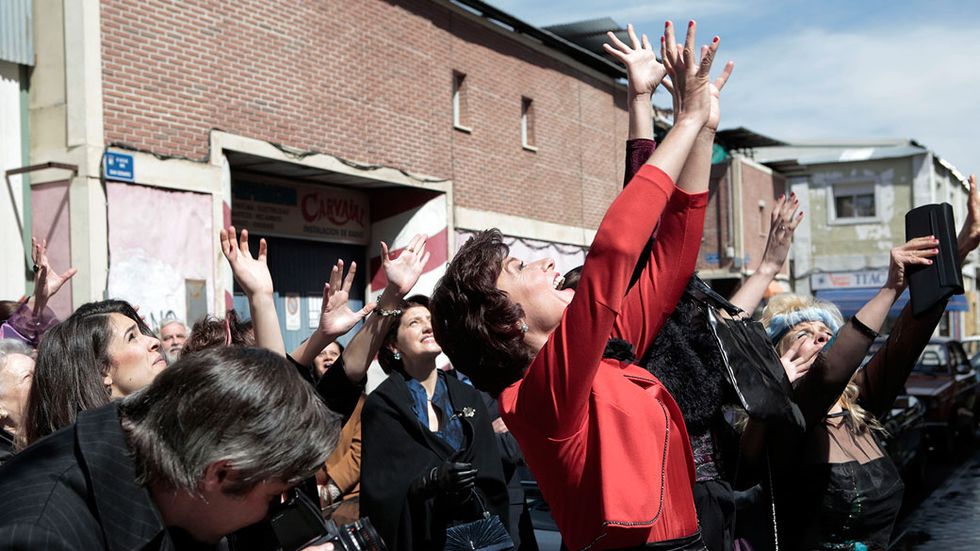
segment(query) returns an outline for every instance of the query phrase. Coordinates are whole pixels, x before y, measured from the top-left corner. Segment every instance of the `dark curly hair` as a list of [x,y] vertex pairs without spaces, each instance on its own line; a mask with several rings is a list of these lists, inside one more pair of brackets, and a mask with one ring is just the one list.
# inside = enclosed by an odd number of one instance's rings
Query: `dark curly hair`
[[524,315],[522,308],[508,298],[507,294],[497,288],[496,282],[509,251],[498,228],[478,233],[465,243],[450,263],[445,274],[436,287],[430,300],[434,336],[456,369],[469,377],[476,388],[495,396],[522,377],[535,355],[523,340],[523,334],[519,327]]
[[396,307],[401,310],[402,314],[394,318],[395,323],[391,324],[388,333],[386,334],[378,353],[378,362],[386,373],[390,373],[393,370],[402,371],[403,367],[403,362],[399,359],[395,359],[394,354],[388,347],[396,342],[398,330],[400,323],[401,317],[407,309],[414,307],[423,307],[429,309],[430,305],[430,299],[423,295],[413,295],[405,299]]
[[689,434],[695,437],[706,433],[721,413],[722,405],[733,398],[724,374],[724,361],[707,324],[706,313],[686,293],[681,298],[672,314],[666,321],[646,355],[639,363],[660,380],[674,398],[682,412]]
[[209,316],[195,323],[182,349],[182,355],[209,348],[228,345],[235,346],[255,346],[251,331],[252,324],[251,320],[245,321],[240,321],[235,310],[228,310],[224,319]]

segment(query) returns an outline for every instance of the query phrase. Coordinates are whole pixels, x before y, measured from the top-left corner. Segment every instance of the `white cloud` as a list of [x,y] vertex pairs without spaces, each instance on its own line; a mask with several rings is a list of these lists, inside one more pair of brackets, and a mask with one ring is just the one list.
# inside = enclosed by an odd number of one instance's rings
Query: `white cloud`
[[722,52],[721,59],[736,59],[736,69],[723,98],[723,127],[744,126],[783,139],[880,137],[915,138],[966,173],[980,170],[977,154],[980,149],[980,140],[973,134],[980,125],[980,112],[976,100],[980,85],[980,71],[976,71],[980,50],[976,38],[980,27],[921,25],[863,30],[859,33],[838,33],[814,29],[791,35],[765,37],[755,45]]

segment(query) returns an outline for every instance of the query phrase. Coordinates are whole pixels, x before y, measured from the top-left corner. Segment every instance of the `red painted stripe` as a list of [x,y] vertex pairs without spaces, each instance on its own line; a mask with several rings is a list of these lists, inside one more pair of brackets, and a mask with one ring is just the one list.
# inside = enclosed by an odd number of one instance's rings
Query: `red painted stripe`
[[[444,228],[440,232],[429,237],[426,244],[427,250],[430,254],[429,260],[423,269],[423,273],[429,272],[445,264],[448,260],[448,228]],[[379,254],[378,256],[370,258],[371,291],[375,292],[383,289],[386,283],[384,272],[381,266],[381,258]],[[390,251],[396,258],[405,247]]]
[[374,222],[381,221],[418,208],[435,198],[443,194],[438,192],[416,189],[394,188],[396,189],[372,190],[370,207],[371,211],[371,217]]

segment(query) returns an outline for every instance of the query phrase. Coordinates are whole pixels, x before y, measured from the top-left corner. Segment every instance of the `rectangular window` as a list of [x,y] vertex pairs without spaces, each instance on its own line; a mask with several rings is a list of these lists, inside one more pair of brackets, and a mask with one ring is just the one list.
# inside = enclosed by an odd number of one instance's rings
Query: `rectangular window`
[[522,96],[521,103],[521,132],[522,146],[526,149],[533,151],[537,150],[536,145],[534,107],[533,100]]
[[876,218],[876,197],[874,184],[838,184],[833,186],[832,215],[832,220],[841,221],[855,221],[870,220]]
[[453,71],[452,92],[453,125],[456,129],[468,132],[470,131],[468,106],[467,89],[468,89],[466,75],[457,71]]

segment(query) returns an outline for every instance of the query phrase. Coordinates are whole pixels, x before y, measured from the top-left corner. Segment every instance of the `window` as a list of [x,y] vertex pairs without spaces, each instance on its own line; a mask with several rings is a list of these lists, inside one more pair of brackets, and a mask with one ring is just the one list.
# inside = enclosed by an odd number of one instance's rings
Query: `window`
[[874,184],[868,183],[862,184],[837,184],[833,186],[833,195],[831,205],[831,220],[844,222],[855,221],[866,221],[876,219],[876,197]]
[[532,151],[536,151],[535,121],[534,120],[534,107],[533,100],[522,96],[521,103],[521,130],[522,146],[526,149]]
[[466,74],[454,70],[452,84],[452,97],[453,125],[455,129],[470,133],[467,95],[467,85]]

